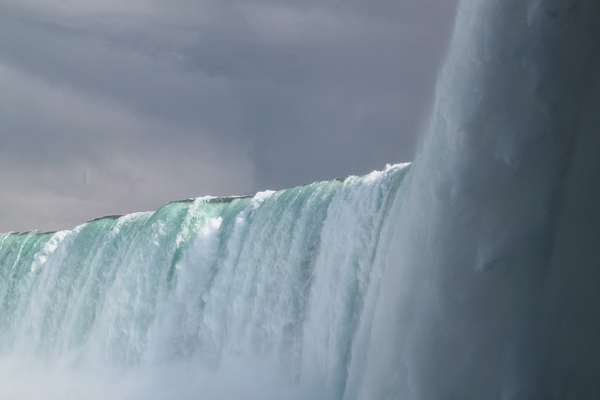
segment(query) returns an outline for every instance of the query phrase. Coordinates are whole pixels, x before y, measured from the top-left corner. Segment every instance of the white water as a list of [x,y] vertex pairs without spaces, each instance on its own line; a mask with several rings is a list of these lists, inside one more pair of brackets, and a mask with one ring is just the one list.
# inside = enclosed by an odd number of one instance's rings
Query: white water
[[[390,213],[409,165],[399,165],[365,176],[312,184],[277,192],[262,192],[251,198],[200,198],[193,201],[170,203],[155,213],[134,214],[118,218],[105,218],[78,226],[70,232],[11,234],[0,235],[3,268],[0,283],[2,365],[9,377],[2,386],[24,398],[35,397],[104,398],[301,398],[338,398],[343,394],[353,345],[362,325],[363,308],[372,309],[379,289],[379,278],[390,236]],[[39,388],[35,390],[22,380],[31,370]]]
[[414,164],[409,198],[403,208],[386,271],[368,367],[362,390],[363,398],[433,399],[600,399],[600,347],[597,339],[600,335],[600,282],[599,263],[600,223],[598,183],[600,142],[600,91],[598,70],[600,3],[593,1],[462,1],[452,47],[438,85],[437,103],[423,154]]
[[600,84],[597,64],[600,44],[600,4],[596,1],[462,1],[455,36],[438,85],[438,95],[423,150],[412,166],[399,165],[361,177],[319,183],[242,198],[207,198],[171,203],[157,211],[92,221],[67,232],[0,235],[0,397],[12,399],[172,399],[600,399],[600,249],[600,191],[597,184],[600,120]]

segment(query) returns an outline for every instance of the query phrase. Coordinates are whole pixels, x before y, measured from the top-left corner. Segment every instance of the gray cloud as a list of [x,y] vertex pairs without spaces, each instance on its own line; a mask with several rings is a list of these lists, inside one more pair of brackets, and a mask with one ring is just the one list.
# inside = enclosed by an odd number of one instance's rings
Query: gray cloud
[[391,163],[412,160],[418,131],[426,119],[437,72],[444,56],[454,20],[455,1],[432,0],[420,1],[238,1],[164,2],[139,0],[86,2],[74,1],[0,1],[0,194],[0,231],[34,229],[63,229],[100,215],[155,209],[170,200],[203,195],[243,194],[265,189],[277,189],[312,181],[365,173]]

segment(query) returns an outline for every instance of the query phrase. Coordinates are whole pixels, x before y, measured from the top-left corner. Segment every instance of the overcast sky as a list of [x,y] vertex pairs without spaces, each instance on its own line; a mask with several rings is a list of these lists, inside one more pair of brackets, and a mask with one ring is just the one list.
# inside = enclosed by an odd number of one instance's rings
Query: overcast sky
[[455,16],[456,0],[162,0],[0,0],[0,232],[65,229],[99,216],[153,210],[171,200],[208,195],[240,195],[351,175],[359,175],[414,158],[417,135],[427,120],[435,87],[436,77],[447,50]]

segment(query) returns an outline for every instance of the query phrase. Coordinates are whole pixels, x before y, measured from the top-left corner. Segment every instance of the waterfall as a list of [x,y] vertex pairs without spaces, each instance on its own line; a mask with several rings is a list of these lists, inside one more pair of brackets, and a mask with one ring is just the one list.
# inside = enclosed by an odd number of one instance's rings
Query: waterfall
[[600,211],[600,157],[600,3],[593,0],[462,0],[448,58],[440,74],[432,116],[419,154],[413,164],[388,165],[383,171],[240,197],[204,197],[169,203],[157,211],[99,218],[65,232],[0,233],[0,394],[2,398],[89,399],[321,399],[325,400],[526,399],[600,399]]

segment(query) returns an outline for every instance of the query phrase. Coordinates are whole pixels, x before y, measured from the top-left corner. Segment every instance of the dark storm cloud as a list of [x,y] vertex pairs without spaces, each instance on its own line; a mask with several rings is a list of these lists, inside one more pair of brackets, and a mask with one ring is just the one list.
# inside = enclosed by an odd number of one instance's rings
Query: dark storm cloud
[[[0,0],[0,165],[3,173],[0,179],[0,230],[65,227],[102,214],[154,209],[172,199],[209,194],[238,194],[369,172],[385,164],[412,160],[418,129],[425,123],[437,73],[448,43],[454,17],[455,1],[331,1],[161,2],[155,1],[95,2],[32,0],[23,2]],[[57,207],[63,211],[51,211],[57,204],[83,204],[87,206]],[[28,212],[31,224],[20,223]]]

